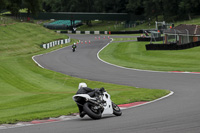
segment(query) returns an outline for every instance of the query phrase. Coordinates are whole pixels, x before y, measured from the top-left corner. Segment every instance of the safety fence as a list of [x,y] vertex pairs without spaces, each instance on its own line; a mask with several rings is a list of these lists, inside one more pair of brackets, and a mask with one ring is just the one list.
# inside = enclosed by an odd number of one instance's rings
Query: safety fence
[[41,45],[42,48],[47,49],[48,49],[55,46],[60,45],[62,46],[62,44],[70,43],[71,41],[71,39],[69,38],[67,39],[63,39],[54,41],[44,44]]

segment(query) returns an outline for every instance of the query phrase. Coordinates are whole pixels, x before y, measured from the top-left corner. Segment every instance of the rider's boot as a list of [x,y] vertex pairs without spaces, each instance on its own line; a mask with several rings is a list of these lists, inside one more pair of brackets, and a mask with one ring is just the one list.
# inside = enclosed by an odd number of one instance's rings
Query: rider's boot
[[85,111],[82,111],[80,114],[81,119],[82,118],[86,115]]

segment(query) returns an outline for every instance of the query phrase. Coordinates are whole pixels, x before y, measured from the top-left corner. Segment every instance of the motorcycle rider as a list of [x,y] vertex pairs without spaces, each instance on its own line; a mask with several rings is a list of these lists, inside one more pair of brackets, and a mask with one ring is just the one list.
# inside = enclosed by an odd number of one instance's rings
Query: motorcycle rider
[[[103,87],[99,89],[92,89],[86,86],[88,85],[85,83],[80,83],[78,89],[77,93],[75,94],[87,94],[91,97],[94,97],[100,95],[98,94],[102,94],[105,90]],[[85,115],[86,114],[83,110],[83,106],[81,106],[77,104],[77,105],[79,109],[80,116],[82,119]]]
[[74,52],[77,47],[75,42],[72,46],[72,49],[74,49]]

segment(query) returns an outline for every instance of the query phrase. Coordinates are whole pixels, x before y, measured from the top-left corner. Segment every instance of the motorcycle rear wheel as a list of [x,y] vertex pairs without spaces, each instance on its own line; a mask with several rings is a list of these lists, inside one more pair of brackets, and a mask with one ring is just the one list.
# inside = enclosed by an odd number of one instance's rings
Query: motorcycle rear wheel
[[83,109],[90,118],[95,119],[100,119],[102,115],[101,114],[101,110],[97,110],[93,108],[96,106],[90,103],[85,103],[83,107]]
[[121,116],[122,115],[122,111],[121,110],[116,104],[112,102],[113,112],[113,114],[117,116]]

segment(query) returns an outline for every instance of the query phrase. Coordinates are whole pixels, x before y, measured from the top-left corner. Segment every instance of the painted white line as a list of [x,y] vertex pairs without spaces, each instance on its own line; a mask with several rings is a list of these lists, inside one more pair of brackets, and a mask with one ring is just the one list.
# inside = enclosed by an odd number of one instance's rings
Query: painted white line
[[109,44],[113,42],[113,37],[111,41],[112,42],[110,42],[100,50],[97,54],[97,58],[101,61],[107,64],[120,68],[131,70],[139,71],[152,72],[159,72],[164,73],[166,72],[159,71],[145,70],[138,69],[130,68],[125,67],[116,65],[105,61],[99,57],[99,53],[109,45],[111,45]]
[[45,68],[34,59],[35,57],[40,56],[47,54],[52,53],[65,48],[67,47],[71,47],[71,45],[68,46],[64,47],[63,47],[56,50],[52,51],[48,53],[37,55],[33,56],[32,59],[38,66],[44,69]]
[[134,108],[148,104],[161,100],[166,98],[174,94],[174,92],[173,91],[169,91],[171,92],[167,95],[152,101],[141,104],[130,107],[123,107],[121,108],[122,110],[127,109]]
[[34,59],[35,57],[43,55],[44,54],[40,54],[40,55],[33,56],[32,59],[38,66],[44,69],[44,67],[42,66]]
[[97,53],[97,58],[101,61],[109,65],[110,65],[120,68],[131,70],[138,71],[149,72],[153,73],[151,72],[158,73],[176,73],[191,74],[200,74],[200,73],[190,72],[179,72],[165,71],[167,72],[163,71],[160,71],[146,70],[139,69],[129,68],[117,65],[110,63],[105,61],[99,57],[99,53],[105,48],[113,42],[113,37],[112,40],[105,46]]

